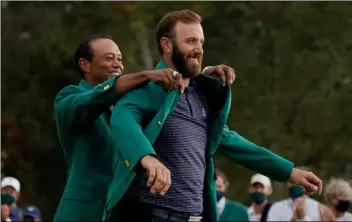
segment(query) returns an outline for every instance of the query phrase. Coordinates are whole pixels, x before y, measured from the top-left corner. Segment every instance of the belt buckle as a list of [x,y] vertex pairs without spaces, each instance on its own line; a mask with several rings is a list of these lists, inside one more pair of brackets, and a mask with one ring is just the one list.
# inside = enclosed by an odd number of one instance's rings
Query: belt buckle
[[202,217],[198,216],[189,216],[189,217],[188,221],[191,222],[200,222],[202,219]]

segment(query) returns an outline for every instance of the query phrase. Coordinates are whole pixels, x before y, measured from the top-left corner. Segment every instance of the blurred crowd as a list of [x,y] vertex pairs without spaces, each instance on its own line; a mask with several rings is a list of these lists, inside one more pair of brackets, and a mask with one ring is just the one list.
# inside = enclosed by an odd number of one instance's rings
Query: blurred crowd
[[[348,181],[341,178],[332,178],[324,187],[324,197],[326,198],[328,205],[319,202],[306,195],[304,188],[289,184],[287,184],[287,191],[290,198],[275,202],[270,201],[270,196],[274,191],[269,178],[260,174],[253,175],[249,183],[248,194],[253,203],[248,207],[237,201],[233,201],[227,198],[226,194],[230,186],[229,182],[225,173],[217,169],[217,176],[216,185],[218,205],[219,221],[314,221],[352,221],[352,214],[348,212],[352,198],[352,188]],[[1,221],[41,221],[41,213],[39,207],[34,205],[29,205],[21,207],[17,205],[20,195],[21,184],[18,179],[11,177],[4,177],[1,182]]]
[[1,182],[1,221],[8,221],[6,222],[15,221],[41,221],[41,213],[39,207],[32,205],[27,205],[22,207],[18,206],[18,201],[20,197],[21,184],[20,184],[19,180],[13,177],[4,177]]
[[289,198],[274,202],[270,201],[270,196],[274,191],[271,185],[270,179],[264,175],[258,174],[253,175],[249,183],[248,193],[252,203],[248,207],[237,201],[232,201],[226,198],[226,192],[229,188],[229,183],[226,175],[218,169],[216,184],[218,202],[217,202],[220,221],[309,221],[352,221],[352,214],[348,212],[352,198],[352,188],[348,181],[341,178],[331,178],[324,186],[324,197],[327,201],[327,205],[319,202],[306,195],[304,188],[287,183],[287,190]]

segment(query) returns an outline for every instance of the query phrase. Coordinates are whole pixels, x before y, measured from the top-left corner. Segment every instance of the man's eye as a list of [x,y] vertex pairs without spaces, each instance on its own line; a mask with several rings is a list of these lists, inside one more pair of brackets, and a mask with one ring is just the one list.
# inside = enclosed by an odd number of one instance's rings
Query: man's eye
[[104,57],[108,60],[112,60],[114,58],[112,57]]

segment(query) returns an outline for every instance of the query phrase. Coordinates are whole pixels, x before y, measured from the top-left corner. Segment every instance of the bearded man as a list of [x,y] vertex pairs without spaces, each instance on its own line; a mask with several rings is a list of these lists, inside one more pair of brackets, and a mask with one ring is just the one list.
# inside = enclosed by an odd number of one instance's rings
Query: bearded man
[[188,86],[182,94],[179,89],[168,91],[154,83],[149,83],[143,87],[128,92],[117,103],[112,113],[110,126],[118,150],[116,158],[115,177],[110,185],[107,200],[104,219],[111,221],[143,221],[147,222],[178,221],[218,221],[215,181],[216,177],[212,157],[215,152],[219,152],[245,167],[258,172],[278,181],[286,181],[306,187],[309,193],[321,192],[321,180],[313,174],[293,167],[293,163],[269,151],[250,142],[235,132],[229,130],[226,124],[231,104],[231,91],[230,84],[223,85],[220,80],[201,74],[204,38],[200,15],[188,10],[182,10],[169,13],[159,22],[156,33],[156,39],[162,58],[155,69],[171,68],[180,73]]

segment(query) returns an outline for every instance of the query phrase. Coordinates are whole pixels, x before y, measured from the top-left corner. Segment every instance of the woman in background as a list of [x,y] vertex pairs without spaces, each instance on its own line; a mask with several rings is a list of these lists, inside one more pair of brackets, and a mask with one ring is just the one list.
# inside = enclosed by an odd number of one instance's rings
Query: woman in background
[[328,183],[325,190],[327,199],[333,213],[336,218],[336,221],[352,221],[352,214],[348,212],[347,212],[351,204],[350,203],[352,200],[352,188],[350,184],[348,182],[341,178],[332,178]]

